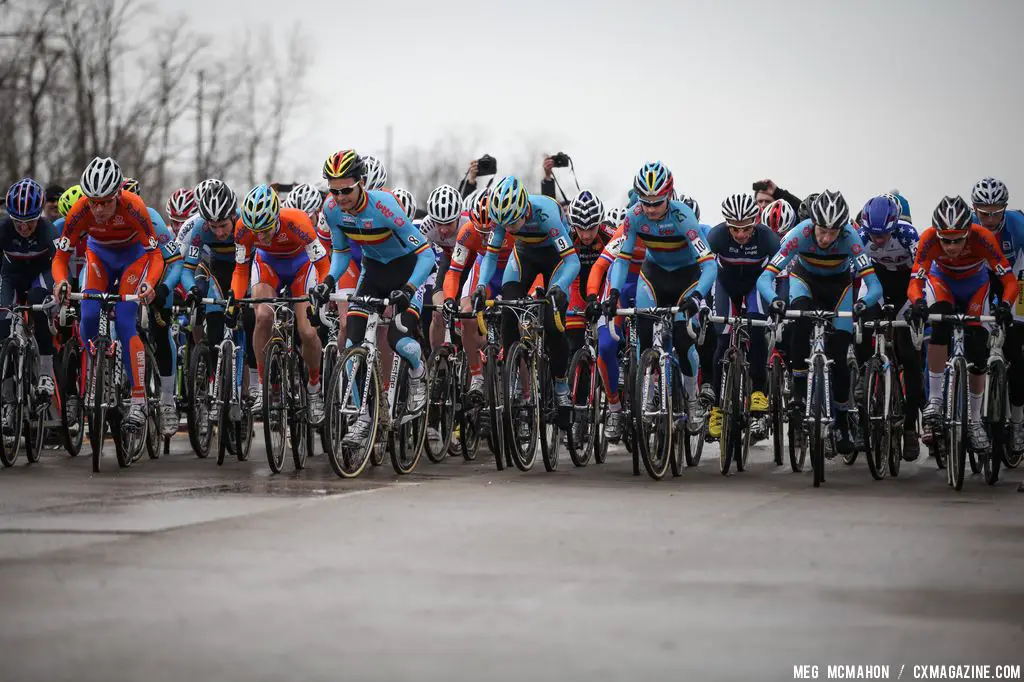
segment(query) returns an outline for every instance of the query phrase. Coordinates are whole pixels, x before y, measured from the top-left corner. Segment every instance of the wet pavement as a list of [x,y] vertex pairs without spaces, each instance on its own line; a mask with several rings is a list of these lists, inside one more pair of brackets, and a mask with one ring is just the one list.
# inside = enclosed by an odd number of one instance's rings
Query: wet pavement
[[559,471],[495,472],[488,452],[476,462],[421,463],[415,474],[398,478],[387,465],[351,482],[336,478],[323,455],[309,459],[306,471],[271,475],[258,439],[247,463],[195,459],[183,434],[175,439],[171,455],[118,471],[110,443],[103,473],[92,475],[89,460],[46,451],[42,462],[0,471],[0,680],[524,680],[791,680],[798,664],[834,665],[889,665],[892,680],[901,666],[940,664],[1024,663],[1024,496],[1015,493],[1021,470],[991,489],[976,475],[957,495],[931,461],[905,465],[899,479],[874,482],[861,458],[853,467],[830,463],[824,488],[812,489],[810,475],[773,467],[766,446],[756,447],[748,472],[722,478],[711,445],[701,466],[660,482],[634,476],[625,451],[614,450],[607,463],[576,470],[565,455]]

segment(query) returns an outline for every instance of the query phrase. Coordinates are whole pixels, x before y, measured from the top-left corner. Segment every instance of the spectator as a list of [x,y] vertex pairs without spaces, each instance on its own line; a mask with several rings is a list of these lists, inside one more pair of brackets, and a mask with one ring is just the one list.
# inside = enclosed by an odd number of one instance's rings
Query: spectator
[[460,192],[464,198],[468,196],[477,189],[478,163],[478,158],[470,161],[465,177],[459,187]]
[[60,197],[66,189],[60,185],[52,184],[45,189],[45,197],[43,209],[43,216],[52,223],[61,218],[57,203]]
[[770,179],[764,179],[754,184],[759,187],[763,186],[763,189],[755,189],[755,201],[762,212],[766,206],[777,199],[781,199],[790,204],[795,212],[798,212],[802,200],[788,191],[778,187],[774,181]]

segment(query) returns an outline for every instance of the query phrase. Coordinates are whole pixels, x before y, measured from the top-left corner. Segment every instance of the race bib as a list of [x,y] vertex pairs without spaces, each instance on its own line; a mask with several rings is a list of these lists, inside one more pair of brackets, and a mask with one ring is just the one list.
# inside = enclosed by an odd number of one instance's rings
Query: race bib
[[[191,260],[199,260],[200,256],[200,248],[196,246],[190,246],[189,249],[187,258]],[[236,249],[238,248],[236,244]]]
[[326,257],[327,253],[321,242],[317,240],[306,246],[306,252],[311,262],[314,262]]
[[571,244],[565,236],[559,235],[554,241],[556,247],[560,253],[568,250],[572,248]]
[[235,243],[235,260],[237,264],[243,264],[247,262],[247,255],[246,248],[241,244]]
[[461,244],[457,244],[453,252],[452,263],[456,263],[462,265],[466,263],[469,254],[469,250]]
[[859,272],[869,268],[870,266],[870,262],[869,257],[863,253],[854,260],[855,269]]

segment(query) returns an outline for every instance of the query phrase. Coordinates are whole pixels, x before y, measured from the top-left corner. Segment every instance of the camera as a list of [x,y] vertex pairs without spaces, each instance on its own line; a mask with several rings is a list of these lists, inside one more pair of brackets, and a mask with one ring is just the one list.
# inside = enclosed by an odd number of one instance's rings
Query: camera
[[497,164],[496,159],[492,156],[486,154],[477,160],[477,174],[482,176],[495,175],[497,170]]
[[571,161],[569,156],[563,152],[559,152],[551,156],[554,168],[564,168],[569,167]]
[[769,187],[768,183],[761,181],[752,183],[752,187],[753,191],[757,192],[766,191]]

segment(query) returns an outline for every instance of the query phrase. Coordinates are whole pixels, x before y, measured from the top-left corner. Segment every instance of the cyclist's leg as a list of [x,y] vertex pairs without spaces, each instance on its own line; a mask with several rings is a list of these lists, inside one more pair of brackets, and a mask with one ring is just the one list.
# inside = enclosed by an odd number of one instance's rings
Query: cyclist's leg
[[[125,361],[129,368],[129,377],[131,382],[133,407],[146,399],[145,364],[145,349],[137,331],[138,303],[134,301],[120,301],[115,306],[115,330],[125,352]],[[142,254],[140,247],[138,256],[124,268],[120,276],[119,293],[123,295],[136,294],[145,280],[148,263],[148,256]],[[128,250],[124,255],[125,259],[130,258],[133,250]]]
[[[551,375],[554,379],[556,395],[567,396],[569,391],[567,377],[570,348],[567,313],[571,291],[566,291],[566,300],[558,306],[557,311],[549,307],[544,309],[545,340],[550,359]],[[540,271],[549,287],[557,277],[557,272],[562,266],[562,261],[555,248],[544,249],[538,260]],[[556,311],[562,322],[563,329],[559,329],[555,317]]]
[[[833,390],[833,401],[836,406],[836,418],[839,428],[838,451],[842,454],[849,454],[854,449],[849,427],[848,415],[852,408],[852,401],[849,371],[847,365],[847,357],[852,337],[852,320],[845,318],[837,318],[834,322],[834,331],[826,340],[826,351],[828,358],[832,360],[831,375]],[[853,284],[847,284],[834,308],[838,312],[852,312],[853,304]]]
[[[307,312],[310,305],[307,301],[295,304],[296,328],[301,341],[300,351],[307,368],[310,392],[315,393],[319,391],[322,352],[322,347],[319,335],[309,319]],[[317,285],[317,272],[315,266],[307,260],[306,263],[298,269],[290,286],[290,294],[295,297],[301,297]]]
[[[535,269],[528,260],[523,260],[521,250],[518,244],[512,249],[502,280],[501,295],[504,300],[518,299],[524,296],[525,289],[524,282],[532,282],[536,275]],[[505,352],[515,342],[519,340],[519,330],[516,316],[511,310],[503,310],[502,315],[502,345]],[[492,297],[495,292],[491,292]]]
[[[360,265],[353,258],[345,272],[339,279],[337,285],[337,292],[341,294],[355,294],[357,285],[360,279]],[[348,312],[349,304],[346,302],[338,302],[338,309],[339,322],[338,333],[338,339],[339,347],[344,348],[346,345],[347,336]]]
[[[792,393],[794,401],[802,405],[806,397],[807,387],[807,374],[808,368],[807,361],[810,354],[810,347],[813,325],[808,319],[798,318],[789,325],[789,360],[792,371],[792,380],[793,384]],[[814,309],[813,299],[809,283],[802,276],[792,272],[789,277],[789,309],[796,310],[809,310]]]
[[[257,253],[253,261],[250,278],[252,298],[270,298],[275,297],[281,283],[280,277],[274,267],[275,263],[269,259],[265,259],[262,254]],[[258,373],[261,385],[264,379],[264,363],[266,348],[271,336],[274,318],[274,312],[270,305],[260,304],[255,307],[254,313],[253,350],[256,357]],[[219,339],[210,339],[211,344],[219,343]]]
[[176,347],[171,337],[170,324],[174,292],[170,292],[164,301],[154,301],[154,305],[164,304],[154,311],[155,315],[151,322],[154,354],[157,362],[159,374],[161,378],[161,388],[160,403],[169,412],[174,409],[174,380],[173,375],[175,363]]
[[[113,280],[108,271],[108,267],[104,260],[91,249],[86,251],[86,266],[83,270],[83,275],[81,285],[83,293],[107,293]],[[98,333],[99,321],[101,307],[99,301],[89,300],[82,300],[80,306],[80,314],[81,318],[79,330],[83,341],[87,343],[95,339]]]
[[[698,390],[697,381],[698,361],[696,352],[691,353],[691,349],[695,349],[696,342],[687,331],[688,325],[683,314],[677,314],[673,326],[673,348],[682,369],[682,383],[686,397],[696,401]],[[664,287],[656,292],[660,300],[672,301],[671,305],[681,305],[695,287],[700,273],[699,265],[690,265],[668,272],[668,282],[659,282],[658,287]],[[694,416],[698,421],[703,418],[700,413]]]
[[[768,345],[766,336],[763,328],[751,328],[750,333],[750,347],[748,355],[751,375],[751,382],[752,392],[766,394],[767,388],[767,363],[768,359],[767,352]],[[747,310],[753,320],[765,320],[767,307],[755,288],[747,296]],[[764,408],[767,409],[766,399]]]
[[[968,363],[970,377],[969,382],[969,400],[972,423],[980,425],[985,381],[985,372],[988,355],[988,342],[989,332],[984,326],[972,324],[965,329],[965,353]],[[971,314],[989,315],[990,278],[986,278],[985,283],[971,294],[965,309]],[[971,438],[976,448],[987,449],[987,442],[981,443],[975,438]]]
[[1010,407],[1010,417],[1014,431],[1020,430],[1024,419],[1024,322],[1017,320],[1010,329],[1003,347],[1009,367],[1007,376]]

